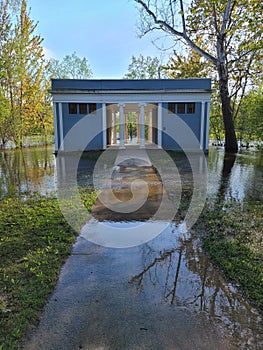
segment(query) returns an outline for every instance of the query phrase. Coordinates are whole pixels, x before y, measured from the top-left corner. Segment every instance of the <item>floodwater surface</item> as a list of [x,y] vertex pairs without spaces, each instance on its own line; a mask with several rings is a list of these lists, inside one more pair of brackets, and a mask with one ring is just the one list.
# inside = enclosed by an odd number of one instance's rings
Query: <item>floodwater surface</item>
[[55,170],[55,158],[53,152],[53,147],[49,146],[47,147],[42,147],[19,149],[0,151],[0,197],[7,197],[35,192],[39,192],[43,194],[49,193],[55,190],[55,181],[54,176]]
[[[162,171],[153,166],[148,159],[136,159],[136,154],[127,160],[121,160],[110,170],[105,163],[97,175],[98,184],[103,183],[104,175],[111,170],[110,187],[101,186],[101,192],[92,210],[92,217],[83,228],[71,255],[62,270],[59,282],[42,315],[39,325],[25,340],[25,349],[65,350],[80,349],[239,349],[263,349],[263,329],[262,316],[244,299],[236,288],[225,280],[213,266],[202,250],[194,232],[188,230],[183,219],[193,195],[193,175],[186,158],[174,152],[173,156],[180,178],[170,181],[165,161],[161,162]],[[35,192],[46,194],[56,191],[59,185],[65,188],[75,182],[73,175],[74,154],[66,155],[56,161],[51,147],[20,150],[0,151],[0,196],[4,197]],[[263,163],[259,152],[248,151],[225,157],[223,151],[211,149],[208,158],[208,182],[207,195],[209,200],[238,201],[263,201],[262,185]],[[111,237],[107,237],[121,229],[130,230],[135,229],[148,239],[142,244],[124,248],[108,248],[107,243]],[[86,154],[78,162],[77,182],[80,187],[93,186],[93,174],[98,158],[96,154]],[[161,222],[153,218],[164,198],[165,192],[172,206],[163,211],[173,209],[176,213],[173,219]],[[136,204],[136,198],[144,197],[145,184],[138,182],[132,190],[132,183],[138,179],[142,180],[148,186],[147,199],[137,210],[114,211],[120,202]],[[89,230],[103,236],[104,247],[89,241]],[[162,232],[151,239],[152,229],[165,222]],[[204,169],[204,164],[197,155],[196,162],[200,177]],[[167,174],[168,192],[160,176],[161,172]],[[183,205],[178,211],[178,185],[182,191],[180,199]]]
[[[263,325],[261,315],[243,299],[241,295],[213,266],[202,250],[194,232],[188,230],[183,219],[183,210],[178,212],[159,235],[139,245],[126,248],[107,248],[107,235],[122,228],[126,229],[139,228],[148,222],[154,223],[153,216],[162,201],[164,194],[164,186],[157,169],[147,161],[137,160],[134,156],[129,162],[121,161],[112,168],[110,187],[104,186],[92,210],[92,217],[83,228],[71,255],[62,270],[59,282],[42,315],[39,326],[26,340],[24,349],[190,349],[263,349]],[[226,159],[217,151],[211,151],[209,158],[209,178],[208,195],[213,201],[219,197],[225,200],[262,200],[261,184],[262,164],[257,155],[240,154],[234,159]],[[131,184],[139,178],[148,184],[147,200],[140,208],[133,211],[116,212],[106,205],[108,199],[116,198],[112,204],[118,206],[119,202],[130,203],[136,194],[132,190]],[[177,156],[176,163],[181,177],[182,191],[182,200],[188,201],[192,193],[191,186],[193,178],[185,159]],[[79,163],[78,181],[81,185],[90,183],[90,169],[85,173],[85,160]],[[104,236],[104,246],[95,244],[87,240],[90,230]],[[63,186],[67,176],[70,184],[70,163],[65,160]],[[143,193],[144,185],[137,188],[137,194]],[[104,173],[102,169],[99,174],[99,179],[103,182]],[[201,176],[203,169],[202,161],[199,167]],[[189,203],[185,204],[185,211],[189,208]],[[106,164],[103,170],[108,171]]]
[[[54,192],[57,188],[57,180],[56,159],[54,155],[54,149],[51,145],[47,147],[41,147],[27,148],[20,150],[0,150],[0,196],[3,197],[32,192],[39,192],[43,194]],[[208,197],[212,197],[217,196],[220,191],[223,192],[227,200],[232,199],[240,201],[245,200],[263,200],[262,182],[263,170],[263,158],[261,153],[256,151],[240,151],[236,156],[232,165],[231,159],[224,159],[224,151],[221,149],[216,149],[210,148],[208,158],[208,173],[209,177],[208,186]],[[78,171],[79,183],[82,186],[92,185],[92,172],[96,163],[97,155],[92,153],[91,155],[87,154],[80,159]],[[180,172],[180,168],[183,182],[188,170],[185,166],[185,158],[177,154],[177,166]],[[74,157],[74,154],[65,156],[65,173],[67,173],[67,182],[72,170],[70,167],[70,157]],[[224,170],[224,163],[230,168]]]

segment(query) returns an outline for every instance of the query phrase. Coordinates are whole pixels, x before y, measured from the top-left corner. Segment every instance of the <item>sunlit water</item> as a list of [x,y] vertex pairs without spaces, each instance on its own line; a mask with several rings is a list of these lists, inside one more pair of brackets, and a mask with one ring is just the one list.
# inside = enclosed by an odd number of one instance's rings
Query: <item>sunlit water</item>
[[[45,194],[55,191],[57,189],[56,170],[56,161],[53,147],[32,148],[28,148],[21,150],[0,151],[0,196],[5,197],[27,192],[38,192]],[[238,201],[247,200],[263,200],[263,195],[262,187],[263,165],[263,158],[259,152],[253,151],[243,151],[238,154],[229,175],[222,176],[224,157],[224,150],[210,149],[208,159],[209,180],[208,185],[208,197],[215,197],[221,189],[225,190],[225,199],[233,199]],[[97,160],[85,158],[80,161],[78,172],[79,176],[79,184],[83,186],[92,185],[92,170]],[[184,161],[178,163],[179,168],[184,166]],[[70,168],[65,171],[71,172]]]
[[[141,245],[127,249],[117,249],[103,248],[89,242],[81,236],[75,244],[72,256],[64,266],[59,283],[43,315],[37,332],[29,342],[27,348],[59,348],[65,333],[69,332],[68,349],[78,342],[84,348],[126,348],[136,348],[145,342],[153,349],[157,344],[164,349],[263,349],[262,319],[260,314],[243,299],[238,291],[222,277],[202,251],[199,243],[192,234],[187,231],[181,216],[177,215],[164,231],[154,239]],[[208,159],[209,178],[208,185],[208,197],[211,201],[216,198],[239,201],[262,201],[262,158],[258,152],[240,152],[235,159],[224,159],[223,151],[211,149]],[[56,166],[52,148],[4,152],[0,152],[0,188],[2,197],[28,192],[38,191],[43,194],[57,190]],[[113,170],[113,181],[114,193],[119,200],[128,201],[132,196],[129,183],[138,176],[148,182],[150,190],[148,200],[140,210],[127,214],[114,213],[97,200],[92,212],[93,219],[99,230],[101,224],[112,228],[138,226],[143,222],[149,220],[158,207],[162,197],[162,184],[155,170],[144,165]],[[92,171],[97,161],[86,156],[79,162],[78,184],[82,186],[92,186]],[[192,177],[184,158],[177,157],[176,163],[182,179],[183,191],[182,200],[187,202],[191,193]],[[71,163],[69,159],[73,155],[65,157],[63,165],[65,186],[70,186]],[[147,340],[141,335],[146,331],[148,335]],[[69,301],[74,298],[74,309]]]

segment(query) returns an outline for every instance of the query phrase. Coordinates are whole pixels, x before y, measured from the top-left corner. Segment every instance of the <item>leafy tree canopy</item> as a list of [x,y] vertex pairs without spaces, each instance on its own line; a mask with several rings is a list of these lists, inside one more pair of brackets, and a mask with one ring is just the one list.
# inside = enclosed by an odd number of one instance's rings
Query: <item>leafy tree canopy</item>
[[63,79],[87,79],[91,78],[93,74],[91,69],[86,58],[85,57],[81,58],[77,56],[76,52],[73,52],[72,54],[64,56],[62,60],[55,59],[51,59],[50,61],[51,69],[50,67],[52,77],[54,78]]
[[131,61],[131,62],[128,67],[128,72],[124,77],[124,79],[153,79],[164,78],[166,74],[165,73],[160,61],[157,57],[153,57],[149,56],[145,57],[142,55],[137,56],[139,57],[132,56]]

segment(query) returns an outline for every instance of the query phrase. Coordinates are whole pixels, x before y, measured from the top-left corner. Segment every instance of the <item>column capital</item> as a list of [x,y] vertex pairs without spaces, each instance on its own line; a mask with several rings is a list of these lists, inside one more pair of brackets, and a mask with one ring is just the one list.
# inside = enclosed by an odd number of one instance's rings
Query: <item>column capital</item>
[[118,107],[123,107],[124,108],[126,104],[124,103],[120,103],[119,102]]

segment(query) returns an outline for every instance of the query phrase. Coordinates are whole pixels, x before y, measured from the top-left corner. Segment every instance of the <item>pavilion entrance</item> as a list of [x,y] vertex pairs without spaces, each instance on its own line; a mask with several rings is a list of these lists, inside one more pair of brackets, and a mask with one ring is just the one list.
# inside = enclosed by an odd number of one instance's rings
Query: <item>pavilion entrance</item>
[[106,135],[108,147],[116,145],[122,148],[129,145],[137,145],[141,147],[152,144],[158,144],[158,104],[136,103],[126,103],[124,104],[106,104],[106,120],[107,128]]

